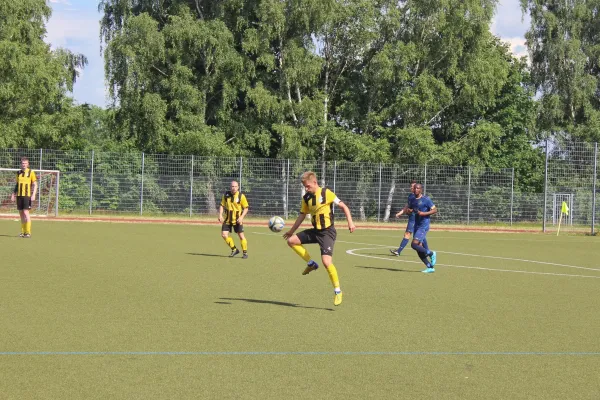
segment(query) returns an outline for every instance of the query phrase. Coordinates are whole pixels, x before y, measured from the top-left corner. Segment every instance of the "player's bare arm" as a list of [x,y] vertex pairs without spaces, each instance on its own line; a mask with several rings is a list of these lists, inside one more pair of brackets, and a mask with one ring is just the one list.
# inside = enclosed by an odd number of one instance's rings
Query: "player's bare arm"
[[38,187],[37,181],[34,181],[32,185],[32,191],[31,200],[35,202],[37,190],[37,185]]
[[219,215],[218,220],[221,224],[223,221],[223,215],[222,217],[223,212],[223,208],[222,204],[219,208]]
[[353,222],[350,210],[349,209],[341,200],[338,205],[343,211],[346,217],[348,224],[348,228],[351,233],[354,232],[356,228]]
[[13,193],[11,195],[11,202],[15,202],[16,198],[16,195],[18,191],[18,181],[15,185]]
[[407,203],[407,205],[402,208],[396,215],[397,219],[398,218],[404,214],[409,215],[407,214],[412,213],[412,212]]
[[238,219],[237,223],[240,225],[244,224],[243,223],[243,220],[244,218],[247,214],[249,210],[249,208],[244,208],[241,215]]
[[287,240],[289,238],[293,236],[295,232],[300,226],[306,217],[306,214],[300,213],[297,218],[290,230],[283,234],[283,238]]

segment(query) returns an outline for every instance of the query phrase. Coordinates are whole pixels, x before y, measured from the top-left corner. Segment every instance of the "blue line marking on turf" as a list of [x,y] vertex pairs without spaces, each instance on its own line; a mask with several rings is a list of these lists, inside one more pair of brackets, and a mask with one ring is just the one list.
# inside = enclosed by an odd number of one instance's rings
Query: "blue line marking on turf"
[[290,355],[308,355],[337,356],[341,355],[348,356],[368,356],[372,355],[379,356],[494,356],[600,356],[600,352],[499,352],[490,351],[486,352],[461,352],[441,351],[437,352],[417,351],[384,352],[386,351],[358,352],[296,351],[212,351],[139,351],[43,351],[34,352],[19,351],[13,352],[0,352],[0,356],[22,355],[27,356],[59,355],[64,356],[82,355],[113,356],[173,356],[186,355],[209,356],[227,356],[236,355],[253,356]]

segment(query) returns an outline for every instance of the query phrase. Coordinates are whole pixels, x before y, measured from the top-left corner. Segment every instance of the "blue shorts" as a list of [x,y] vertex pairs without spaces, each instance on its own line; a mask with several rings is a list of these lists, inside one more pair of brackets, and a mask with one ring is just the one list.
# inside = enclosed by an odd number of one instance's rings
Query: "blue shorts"
[[415,218],[412,216],[410,216],[408,221],[405,232],[413,233],[414,232],[415,224]]
[[418,240],[419,242],[423,242],[423,239],[424,241],[429,230],[429,224],[423,224],[418,226],[417,225],[416,231],[414,234],[413,238],[414,240]]

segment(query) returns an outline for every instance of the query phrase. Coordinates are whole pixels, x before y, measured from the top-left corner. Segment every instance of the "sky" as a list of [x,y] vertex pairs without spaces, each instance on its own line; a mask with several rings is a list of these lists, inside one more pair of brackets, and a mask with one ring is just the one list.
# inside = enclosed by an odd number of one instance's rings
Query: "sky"
[[[53,48],[64,47],[75,53],[83,53],[88,59],[88,65],[82,70],[74,88],[73,96],[77,103],[81,104],[86,103],[104,107],[108,104],[107,91],[104,78],[104,62],[100,47],[99,22],[101,15],[98,11],[98,0],[47,0],[53,11],[50,19],[47,24],[47,30],[46,41],[51,44]],[[512,51],[519,57],[527,54],[524,36],[529,24],[529,16],[523,18],[518,0],[499,0],[496,15],[491,27],[492,32],[510,44]]]

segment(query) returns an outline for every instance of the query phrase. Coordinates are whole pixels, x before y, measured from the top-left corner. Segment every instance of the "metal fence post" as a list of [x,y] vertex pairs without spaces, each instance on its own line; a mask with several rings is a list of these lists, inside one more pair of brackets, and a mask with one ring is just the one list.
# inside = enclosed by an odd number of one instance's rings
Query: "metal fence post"
[[427,164],[425,164],[424,167],[424,173],[423,190],[423,194],[426,194],[427,176]]
[[377,222],[381,221],[380,220],[380,214],[381,198],[382,178],[382,163],[379,163],[379,182],[378,201],[378,209]]
[[596,141],[595,145],[594,156],[594,171],[593,178],[592,201],[592,217],[591,234],[594,235],[595,233],[595,224],[596,202],[596,191],[597,171],[598,149],[598,144]]
[[337,166],[337,162],[338,161],[334,160],[334,167],[333,184],[333,191],[335,194],[336,190],[336,182]]
[[[40,157],[39,168],[40,170],[44,169],[42,167],[43,149],[41,148],[40,148]],[[42,196],[40,195],[38,195],[38,214],[41,210],[42,200]],[[41,176],[41,173],[40,174]]]
[[548,170],[549,148],[549,140],[550,139],[546,138],[546,149],[545,162],[544,185],[544,200],[543,223],[543,231],[545,234],[546,230],[546,226],[547,206],[547,200],[548,178]]
[[289,215],[289,186],[290,166],[290,161],[291,160],[287,159],[287,164],[286,183],[286,204],[285,215],[285,219],[287,219]]
[[511,185],[511,192],[510,211],[510,224],[512,227],[513,223],[513,215],[514,195],[514,167],[512,168]]
[[55,201],[55,217],[58,217],[59,211],[59,199],[60,179],[60,171],[57,175],[56,182]]
[[140,200],[140,216],[143,215],[143,201],[144,181],[144,177],[145,159],[145,155],[143,151],[142,153],[142,157],[141,176],[141,181]]
[[470,206],[471,186],[471,168],[472,167],[468,166],[468,184],[467,203],[467,224],[470,224]]
[[190,188],[189,207],[190,211],[189,212],[189,216],[192,217],[193,211],[193,181],[194,161],[194,155],[192,155],[191,158],[190,182]]
[[240,161],[239,178],[239,190],[241,193],[242,189],[242,177],[243,161],[243,157],[240,157]]
[[91,155],[91,162],[90,183],[90,191],[89,208],[89,212],[90,216],[92,214],[93,200],[93,190],[94,170],[94,150],[92,150]]

